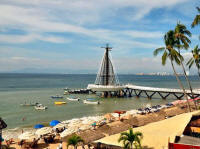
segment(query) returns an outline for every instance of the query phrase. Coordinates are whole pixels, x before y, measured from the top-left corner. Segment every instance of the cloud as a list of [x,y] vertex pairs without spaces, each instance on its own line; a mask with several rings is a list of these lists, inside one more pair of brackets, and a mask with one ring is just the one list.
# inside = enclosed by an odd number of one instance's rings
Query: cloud
[[[163,35],[163,31],[148,18],[144,18],[153,10],[160,9],[170,9],[182,5],[190,0],[138,0],[94,0],[75,0],[30,0],[1,0],[0,11],[1,9],[0,18],[0,43],[17,44],[22,44],[19,46],[23,48],[23,44],[40,41],[49,42],[43,47],[45,48],[48,43],[69,43],[69,48],[73,47],[75,49],[89,49],[103,43],[111,43],[114,48],[113,56],[117,57],[116,65],[122,73],[126,70],[131,72],[154,71],[162,71],[163,69],[160,63],[160,59],[152,58],[152,49],[159,47],[163,44],[161,39]],[[0,61],[0,69],[4,70],[9,69],[37,67],[45,68],[49,67],[56,68],[71,68],[78,69],[82,68],[87,69],[98,69],[98,63],[95,63],[97,58],[92,58],[89,60],[82,58],[77,61],[71,54],[69,59],[62,60],[61,55],[64,53],[59,54],[54,50],[42,53],[42,49],[32,49],[30,44],[27,49],[16,49],[15,54],[11,54],[12,50],[5,47],[4,52]],[[86,44],[84,48],[80,47],[80,43]],[[166,66],[165,69],[171,71],[170,66]],[[8,49],[10,50],[10,54],[5,52]],[[12,30],[17,31],[17,33],[13,33]],[[140,30],[136,29],[141,26]],[[144,22],[149,22],[146,24],[142,23]],[[90,63],[93,59],[94,63]],[[31,50],[31,53],[26,52]],[[56,58],[56,60],[51,57]]]
[[26,43],[33,42],[37,40],[49,42],[54,43],[68,43],[71,41],[65,38],[63,38],[52,36],[44,36],[35,34],[19,35],[13,35],[1,34],[0,37],[0,43],[12,43],[17,44]]
[[[166,8],[174,6],[178,4],[186,2],[188,0],[171,0],[160,2],[160,0],[153,0],[149,1],[143,0],[137,1],[139,0],[127,0],[123,1],[119,0],[109,0],[111,1],[99,0],[94,1],[88,0],[83,1],[79,0],[75,1],[71,0],[66,1],[64,0],[52,1],[54,0],[44,0],[40,1],[36,0],[31,1],[21,0],[18,1],[14,0],[2,0],[1,2],[0,9],[2,13],[0,15],[0,30],[11,29],[19,29],[27,33],[29,35],[22,36],[20,35],[18,40],[10,42],[13,43],[21,43],[30,42],[36,40],[41,40],[56,43],[61,43],[67,40],[60,37],[54,37],[57,35],[53,35],[50,37],[45,37],[41,34],[46,33],[72,33],[76,35],[82,36],[83,35],[87,37],[94,38],[102,40],[109,40],[114,41],[118,42],[117,38],[120,38],[120,40],[130,40],[119,36],[127,36],[131,38],[160,38],[162,33],[158,32],[144,31],[136,31],[124,30],[120,32],[113,29],[103,29],[96,24],[113,17],[114,20],[118,18],[119,16],[124,17],[124,14],[129,15],[129,18],[134,18],[133,20],[141,19],[153,9],[158,8]],[[144,45],[152,45],[149,43],[134,41],[134,39],[132,39],[135,46]],[[5,36],[5,40],[1,38],[1,41],[12,41],[8,39],[12,39],[16,37],[16,35],[10,36]],[[122,13],[127,11],[127,9],[130,9],[130,13]],[[89,24],[94,27],[91,28]]]

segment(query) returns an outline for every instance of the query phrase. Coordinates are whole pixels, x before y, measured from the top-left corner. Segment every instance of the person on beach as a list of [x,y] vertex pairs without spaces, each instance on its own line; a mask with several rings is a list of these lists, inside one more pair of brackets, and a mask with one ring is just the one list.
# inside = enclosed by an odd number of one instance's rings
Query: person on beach
[[57,148],[58,149],[63,149],[62,144],[62,142],[60,142]]

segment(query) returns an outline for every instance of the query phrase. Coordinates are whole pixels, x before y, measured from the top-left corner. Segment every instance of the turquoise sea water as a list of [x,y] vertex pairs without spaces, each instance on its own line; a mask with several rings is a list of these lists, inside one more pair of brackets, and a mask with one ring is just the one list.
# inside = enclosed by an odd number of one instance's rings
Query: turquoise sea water
[[[153,104],[151,105],[167,103],[167,102],[173,101],[169,99],[163,100],[155,97],[154,99],[150,100],[144,97],[138,99],[134,97],[130,98],[101,98],[94,95],[73,95],[76,97],[80,97],[81,99],[85,99],[90,97],[99,99],[101,103],[100,105],[86,105],[81,102],[77,102],[69,101],[66,98],[70,95],[64,96],[65,98],[60,100],[66,101],[68,103],[66,105],[58,106],[54,105],[55,99],[51,99],[50,96],[58,94],[61,95],[64,93],[63,88],[67,87],[72,88],[86,88],[88,83],[94,83],[96,75],[87,75],[55,74],[0,74],[0,115],[6,122],[9,128],[21,127],[34,125],[38,123],[45,123],[50,121],[54,119],[61,120],[66,120],[74,118],[78,118],[86,116],[91,116],[100,115],[117,110],[125,110],[136,109],[147,104]],[[178,88],[178,86],[174,76],[148,76],[126,75],[118,75],[121,84],[125,84],[130,83],[137,85],[151,86],[155,87]],[[37,111],[32,107],[24,107],[20,106],[20,103],[24,103],[26,101],[27,103],[32,102],[39,102],[49,107],[46,111]],[[191,76],[190,79],[194,88],[200,88],[200,79],[196,76]]]

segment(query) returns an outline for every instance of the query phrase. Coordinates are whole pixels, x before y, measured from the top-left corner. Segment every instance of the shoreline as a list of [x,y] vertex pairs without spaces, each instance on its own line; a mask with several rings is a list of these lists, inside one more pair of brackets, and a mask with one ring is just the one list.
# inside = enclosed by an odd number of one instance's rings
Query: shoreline
[[[111,114],[115,120],[116,121],[118,121],[118,114],[116,113],[107,113],[99,116],[100,115],[94,116],[86,116],[79,118],[75,118],[67,120],[61,121],[61,123],[67,124],[67,128],[69,129],[73,129],[75,131],[73,132],[78,132],[80,130],[84,131],[92,128],[92,124],[95,122],[99,122],[104,120],[105,119],[105,115]],[[3,130],[3,138],[6,140],[13,138],[14,139],[18,139],[18,136],[24,132],[28,131],[35,132],[36,130],[37,129],[33,128],[34,126],[34,125],[29,125],[31,126],[23,127],[19,127],[8,129]],[[127,117],[133,117],[142,114],[137,114],[141,111],[134,109],[130,109],[132,110],[127,110],[126,113],[122,114],[121,113],[121,118],[123,118],[127,119]],[[163,104],[161,104],[161,109],[165,108],[165,105]],[[45,124],[45,126],[49,126],[47,121],[46,123],[42,123],[40,124]],[[148,105],[147,103],[146,107],[150,107],[149,103]]]
[[[118,114],[116,113],[107,113],[103,114],[94,116],[86,116],[79,118],[74,118],[67,120],[61,121],[61,123],[68,124],[69,128],[68,129],[74,125],[77,127],[81,127],[81,125],[87,125],[89,130],[91,128],[92,128],[91,124],[95,122],[98,122],[103,120],[105,115],[108,114],[112,114],[116,119],[118,118]],[[12,138],[14,139],[18,139],[18,136],[24,132],[29,131],[34,132],[37,130],[34,127],[34,125],[28,125],[30,126],[21,127],[9,128],[2,131],[2,135],[5,140],[8,140]],[[126,113],[121,115],[121,117],[127,116],[129,114],[136,114],[137,112],[137,110],[134,109],[126,111]],[[44,122],[46,123],[40,123],[48,127],[50,127],[48,123],[49,122]],[[87,129],[82,129],[85,130]]]

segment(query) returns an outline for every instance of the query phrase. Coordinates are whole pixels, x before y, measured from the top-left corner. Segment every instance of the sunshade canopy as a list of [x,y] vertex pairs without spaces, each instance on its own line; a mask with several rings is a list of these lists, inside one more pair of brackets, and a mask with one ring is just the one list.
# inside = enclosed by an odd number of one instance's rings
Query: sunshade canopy
[[48,127],[44,127],[39,129],[34,133],[36,134],[40,136],[40,135],[44,135],[48,134],[52,132],[52,128]]
[[37,124],[33,127],[36,129],[43,128],[45,126],[41,124]]
[[25,132],[17,137],[22,140],[31,140],[35,138],[36,140],[37,136],[32,132]]
[[51,127],[52,125],[53,127],[60,123],[61,122],[57,120],[53,120],[49,123]]

